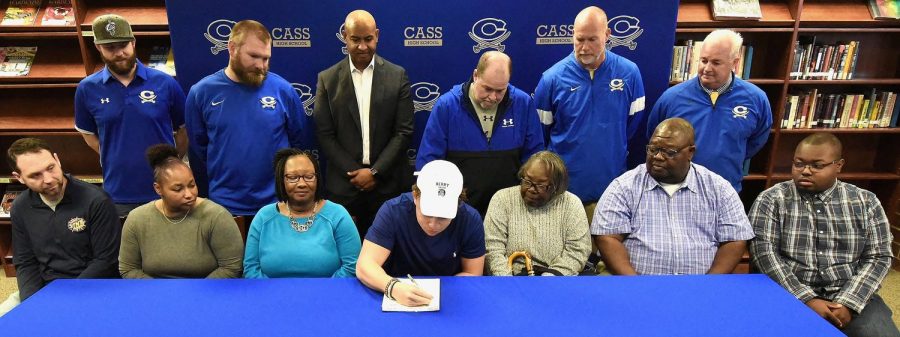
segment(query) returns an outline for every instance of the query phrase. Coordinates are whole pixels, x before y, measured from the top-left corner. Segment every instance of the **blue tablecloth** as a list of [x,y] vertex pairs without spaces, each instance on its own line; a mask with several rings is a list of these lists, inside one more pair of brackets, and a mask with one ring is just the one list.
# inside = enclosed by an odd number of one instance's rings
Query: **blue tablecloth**
[[441,308],[439,312],[413,313],[385,313],[381,311],[381,294],[370,290],[354,279],[184,280],[65,280],[55,281],[0,319],[0,336],[370,336],[662,336],[841,336],[840,332],[764,275],[704,275],[697,276],[586,277],[442,277]]

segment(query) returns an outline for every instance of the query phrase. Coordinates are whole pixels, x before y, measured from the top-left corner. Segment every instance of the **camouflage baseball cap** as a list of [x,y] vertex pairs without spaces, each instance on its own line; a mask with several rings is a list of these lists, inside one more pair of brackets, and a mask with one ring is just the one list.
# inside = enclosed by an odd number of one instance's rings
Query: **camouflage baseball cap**
[[94,36],[94,44],[104,44],[120,42],[134,41],[134,36],[130,24],[121,16],[113,14],[108,14],[97,17],[93,22],[92,29]]

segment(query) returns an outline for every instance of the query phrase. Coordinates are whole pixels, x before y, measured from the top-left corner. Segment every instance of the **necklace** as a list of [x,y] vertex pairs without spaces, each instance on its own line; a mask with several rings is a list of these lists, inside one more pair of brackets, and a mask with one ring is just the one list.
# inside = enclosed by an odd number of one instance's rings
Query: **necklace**
[[169,223],[177,225],[178,224],[184,221],[186,218],[190,213],[191,209],[189,209],[186,213],[181,219],[177,221],[173,221],[165,212],[164,207],[166,206],[163,206],[163,213],[164,217]]
[[305,232],[309,230],[312,226],[316,217],[319,203],[320,202],[316,201],[313,208],[312,213],[307,219],[306,223],[300,224],[294,216],[293,211],[288,202],[285,202],[286,208],[288,209],[289,213],[290,224],[293,229],[298,232]]

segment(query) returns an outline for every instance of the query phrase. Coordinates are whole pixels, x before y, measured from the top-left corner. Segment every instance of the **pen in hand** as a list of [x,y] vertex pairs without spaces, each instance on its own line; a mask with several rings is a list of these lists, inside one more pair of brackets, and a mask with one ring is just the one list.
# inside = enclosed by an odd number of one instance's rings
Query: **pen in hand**
[[411,275],[412,274],[407,274],[408,278],[411,282],[414,285],[418,287],[419,286],[417,282],[415,281]]

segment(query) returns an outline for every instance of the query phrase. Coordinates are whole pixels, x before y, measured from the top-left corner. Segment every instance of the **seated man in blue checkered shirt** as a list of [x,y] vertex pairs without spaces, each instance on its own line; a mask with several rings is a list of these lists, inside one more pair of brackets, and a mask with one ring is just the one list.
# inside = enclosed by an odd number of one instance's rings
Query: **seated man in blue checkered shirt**
[[620,275],[729,273],[733,271],[746,249],[746,241],[754,237],[741,201],[733,187],[725,179],[691,160],[696,150],[694,143],[694,130],[690,123],[680,118],[670,118],[657,125],[647,147],[646,165],[640,165],[615,179],[603,194],[598,202],[591,226],[591,232],[607,268],[611,273]]
[[830,133],[815,133],[802,140],[795,150],[792,168],[792,180],[780,183],[761,193],[750,210],[750,217],[756,236],[750,247],[755,265],[821,316],[829,321],[849,336],[900,336],[891,318],[892,313],[876,292],[889,270],[892,257],[891,247],[892,237],[884,210],[874,193],[836,179],[844,164],[841,142]]

